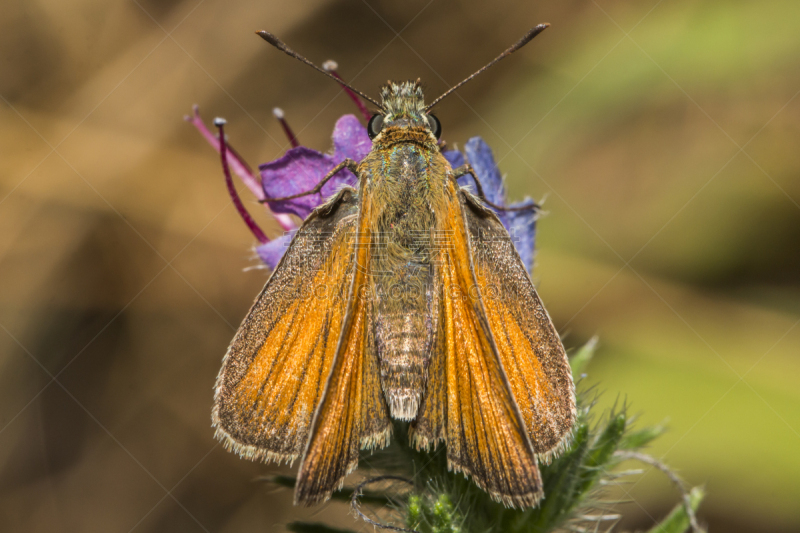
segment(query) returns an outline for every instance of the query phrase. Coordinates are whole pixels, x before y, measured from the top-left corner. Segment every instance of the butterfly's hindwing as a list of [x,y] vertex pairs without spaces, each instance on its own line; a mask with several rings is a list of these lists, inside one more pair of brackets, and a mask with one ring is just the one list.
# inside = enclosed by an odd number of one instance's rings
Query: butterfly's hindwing
[[345,476],[357,467],[359,449],[382,447],[388,444],[391,433],[391,426],[387,406],[381,390],[374,331],[374,302],[368,291],[374,226],[370,202],[362,195],[357,226],[357,243],[354,254],[352,278],[346,298],[346,312],[339,336],[324,394],[314,417],[309,439],[299,470],[295,492],[295,503],[309,505],[328,499],[333,491],[340,487]]
[[571,371],[565,351],[556,330],[535,289],[508,232],[494,213],[481,205],[480,200],[463,191],[461,197],[470,243],[470,250],[476,279],[480,289],[485,315],[517,405],[527,428],[534,450],[542,460],[549,461],[552,454],[560,452],[567,443],[576,416],[574,390]]
[[461,193],[451,180],[445,193],[446,198],[437,214],[438,229],[449,237],[449,244],[439,252],[435,262],[438,281],[441,285],[437,337],[428,375],[428,388],[419,414],[412,430],[412,442],[419,448],[428,448],[441,439],[446,442],[448,463],[452,469],[466,473],[495,499],[509,506],[528,507],[535,505],[542,496],[542,484],[535,454],[516,404],[482,305],[480,288],[476,282],[470,257],[470,240],[463,206],[459,200]]
[[287,251],[255,302],[230,345],[217,380],[212,418],[218,437],[229,448],[250,459],[293,461],[305,449],[313,416],[323,392],[345,314],[346,297],[353,271],[353,234],[357,213],[357,198],[352,189],[345,189],[309,217],[298,231]]

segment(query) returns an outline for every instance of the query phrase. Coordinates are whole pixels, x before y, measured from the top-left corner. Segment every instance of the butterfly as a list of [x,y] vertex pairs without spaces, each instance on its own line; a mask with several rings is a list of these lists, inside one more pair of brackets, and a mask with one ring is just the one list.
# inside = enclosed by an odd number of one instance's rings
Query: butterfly
[[[346,167],[358,177],[357,187],[343,187],[307,217],[242,323],[225,356],[216,382],[212,420],[218,437],[227,448],[248,459],[279,462],[300,459],[294,503],[309,505],[327,500],[357,466],[360,449],[386,447],[393,431],[392,419],[409,421],[409,442],[418,449],[429,450],[444,442],[449,469],[466,474],[494,499],[512,507],[534,507],[544,494],[538,464],[564,449],[576,419],[574,388],[565,350],[510,237],[494,210],[505,209],[486,200],[476,179],[477,195],[458,185],[458,177],[473,173],[469,164],[453,169],[440,151],[441,123],[429,110],[465,82],[524,45],[548,26],[540,24],[497,58],[426,106],[419,81],[391,82],[382,88],[380,102],[337,80],[379,108],[367,125],[373,148],[361,162],[346,160],[334,168],[310,193],[317,193],[325,182]],[[258,32],[269,44],[331,76],[267,32]],[[307,193],[265,201],[285,201]]]

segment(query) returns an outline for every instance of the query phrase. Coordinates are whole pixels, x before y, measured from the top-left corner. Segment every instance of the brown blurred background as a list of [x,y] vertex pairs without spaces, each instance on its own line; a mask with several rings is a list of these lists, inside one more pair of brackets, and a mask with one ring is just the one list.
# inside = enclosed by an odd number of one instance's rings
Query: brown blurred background
[[[311,510],[292,508],[291,494],[256,482],[257,475],[284,470],[238,459],[215,444],[210,426],[211,389],[226,345],[267,275],[251,256],[254,241],[229,203],[216,154],[182,118],[196,102],[206,117],[226,116],[230,140],[252,165],[278,157],[288,146],[270,110],[281,105],[304,145],[327,151],[335,118],[356,110],[335,84],[268,46],[252,33],[267,28],[317,63],[334,58],[343,77],[373,96],[386,78],[423,78],[432,98],[485,63],[538,22],[553,26],[521,52],[468,85],[436,109],[447,140],[458,145],[479,134],[493,146],[513,199],[547,197],[534,280],[568,347],[574,348],[597,333],[602,344],[586,381],[604,391],[601,405],[625,401],[645,424],[668,420],[670,431],[649,450],[678,469],[692,485],[705,484],[709,495],[700,516],[715,531],[800,531],[800,97],[800,3],[793,1],[604,0],[545,2],[405,1],[9,0],[0,13],[0,454],[0,530],[30,532],[227,532],[282,531],[284,523],[301,518],[360,528],[338,503]],[[657,472],[648,471],[629,491],[624,528],[647,528],[677,501],[677,495]],[[271,236],[280,230],[242,186],[243,198]]]

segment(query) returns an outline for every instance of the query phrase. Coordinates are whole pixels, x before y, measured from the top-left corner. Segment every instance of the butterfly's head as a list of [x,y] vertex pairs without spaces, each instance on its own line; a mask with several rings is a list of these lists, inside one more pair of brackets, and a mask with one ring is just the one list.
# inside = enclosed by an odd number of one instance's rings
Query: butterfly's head
[[434,116],[427,113],[424,102],[424,96],[420,81],[393,82],[391,81],[382,87],[381,92],[382,105],[381,110],[370,119],[368,126],[368,132],[371,138],[375,139],[381,132],[390,128],[394,130],[423,129],[429,131],[437,140],[441,133],[441,127],[439,121]]
[[379,107],[380,111],[371,118],[368,124],[368,133],[371,139],[376,140],[383,133],[400,133],[399,138],[406,138],[410,135],[427,137],[433,145],[437,145],[441,132],[441,125],[436,117],[428,113],[430,109],[457,89],[487,69],[523,46],[549,26],[549,24],[540,24],[530,30],[518,41],[485,66],[452,87],[425,107],[422,88],[419,80],[402,82],[389,82],[381,90],[382,104],[348,84],[336,75],[316,65],[290,48],[274,35],[266,31],[257,32],[263,39],[276,48],[308,65],[336,81],[363,99]]

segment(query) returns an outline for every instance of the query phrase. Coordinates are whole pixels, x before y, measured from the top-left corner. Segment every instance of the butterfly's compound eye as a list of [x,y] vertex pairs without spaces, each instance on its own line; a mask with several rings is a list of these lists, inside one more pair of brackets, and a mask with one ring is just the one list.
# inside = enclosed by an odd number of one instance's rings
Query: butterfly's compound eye
[[380,132],[383,126],[384,122],[384,116],[381,114],[374,114],[370,119],[368,123],[368,134],[370,139],[374,139]]
[[427,115],[427,120],[431,131],[434,136],[439,139],[441,135],[441,125],[438,119],[433,115]]

